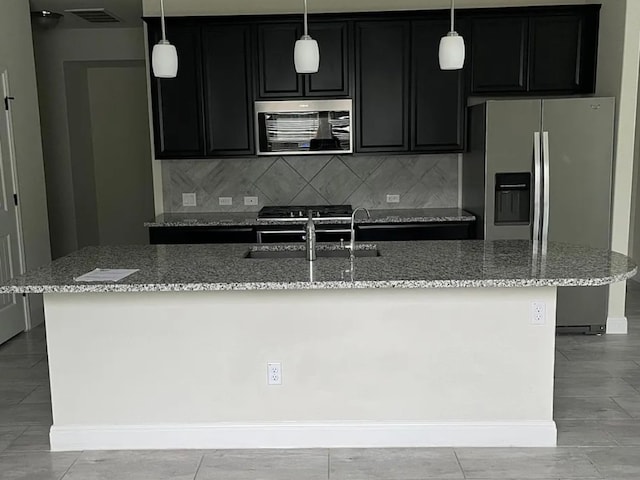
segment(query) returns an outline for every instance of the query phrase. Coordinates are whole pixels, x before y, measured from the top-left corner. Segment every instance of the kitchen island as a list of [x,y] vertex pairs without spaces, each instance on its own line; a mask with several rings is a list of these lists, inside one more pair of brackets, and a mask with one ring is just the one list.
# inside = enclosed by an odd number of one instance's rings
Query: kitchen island
[[[321,245],[319,259],[313,263],[296,257],[302,245],[179,245],[87,248],[14,280],[0,292],[44,293],[53,414],[51,444],[53,450],[187,448],[481,446],[555,446],[556,431],[553,419],[554,321],[557,286],[597,286],[625,280],[637,271],[631,259],[617,253],[563,244],[538,245],[527,241],[436,241],[359,244],[356,258],[332,256],[344,253],[337,245]],[[80,283],[73,279],[94,268],[136,268],[140,271],[116,283]],[[268,385],[267,365],[270,361],[281,364],[281,385]],[[283,258],[257,258],[281,250]]]

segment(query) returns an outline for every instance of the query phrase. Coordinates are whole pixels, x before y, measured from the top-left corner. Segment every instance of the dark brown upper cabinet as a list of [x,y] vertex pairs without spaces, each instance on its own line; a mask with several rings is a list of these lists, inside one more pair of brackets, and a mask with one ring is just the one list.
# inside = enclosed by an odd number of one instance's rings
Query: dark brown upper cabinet
[[500,17],[473,18],[470,44],[471,76],[471,87],[473,93],[523,92],[527,90],[528,21],[528,17],[519,17],[508,16]]
[[318,73],[305,75],[305,95],[310,97],[319,96],[349,96],[349,31],[347,22],[322,22],[309,25],[309,34],[318,42],[320,54],[320,61]]
[[349,92],[349,34],[347,22],[314,22],[309,25],[309,33],[318,43],[320,54],[319,72],[312,74],[296,74],[294,63],[294,47],[302,32],[302,23],[274,23],[258,25],[258,96],[262,98],[328,97],[348,96]]
[[[412,47],[410,103],[411,107],[411,150],[417,152],[462,151],[464,144],[466,99],[465,94],[465,69],[456,71],[442,71],[439,66],[438,52],[440,38],[447,33],[450,27],[448,19],[436,19],[411,22],[411,43]],[[458,22],[456,30],[466,37],[463,22]]]
[[522,14],[516,15],[513,9],[500,10],[490,16],[480,15],[469,17],[472,24],[471,47],[472,69],[471,94],[587,94],[595,91],[599,5],[585,5],[578,7],[534,7],[522,10]]
[[560,93],[593,93],[595,89],[595,59],[594,54],[597,50],[598,14],[591,9],[578,14],[550,15],[539,15],[530,17],[529,28],[530,45],[529,54],[529,90],[537,92]]
[[409,150],[409,57],[410,25],[409,21],[364,21],[355,23],[356,57],[356,147],[358,152],[380,152],[391,151],[400,152]]
[[303,93],[303,82],[301,76],[296,73],[293,58],[295,42],[301,37],[301,26],[296,23],[274,23],[272,24],[259,24],[257,31],[259,79],[258,95],[262,98],[287,97],[300,97]]
[[[204,128],[204,106],[202,90],[201,36],[199,27],[192,25],[175,25],[169,22],[167,30],[170,40],[178,51],[179,65],[177,77],[172,79],[151,78],[151,90],[156,158],[170,159],[175,158],[195,158],[204,156],[205,151]],[[159,24],[149,24],[150,49],[161,39]]]
[[251,27],[247,25],[211,25],[202,27],[202,36],[203,54],[206,139],[206,156],[215,156],[250,154],[254,152],[253,126],[252,115],[253,109],[252,78],[250,56]]
[[[168,38],[178,49],[179,69],[176,79],[159,79],[150,77],[156,159],[166,159],[242,156],[255,154],[253,104],[256,99],[336,98],[349,97],[354,99],[355,151],[364,153],[389,152],[458,152],[464,149],[466,105],[469,96],[583,95],[595,92],[597,49],[600,5],[584,5],[464,9],[456,10],[456,29],[463,35],[468,50],[463,71],[440,71],[438,63],[439,39],[449,31],[448,11],[378,12],[312,15],[308,32],[319,42],[320,66],[318,73],[304,75],[296,74],[293,59],[294,44],[302,33],[302,15],[212,17],[172,17],[167,20]],[[158,18],[147,18],[150,49],[161,38]]]

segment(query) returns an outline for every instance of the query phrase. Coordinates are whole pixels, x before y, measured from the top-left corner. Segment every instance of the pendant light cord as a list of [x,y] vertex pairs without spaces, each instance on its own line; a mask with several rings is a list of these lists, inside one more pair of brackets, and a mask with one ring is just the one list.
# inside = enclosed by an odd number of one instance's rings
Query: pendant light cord
[[307,13],[307,0],[304,0],[304,36],[307,37],[308,35]]
[[165,19],[164,4],[164,0],[160,0],[161,12],[161,22],[162,36],[162,40],[166,42],[166,34]]
[[[455,31],[454,24],[454,0],[451,0],[451,20],[450,18],[451,26],[451,30],[449,31],[453,32]],[[306,3],[306,0],[305,1]]]

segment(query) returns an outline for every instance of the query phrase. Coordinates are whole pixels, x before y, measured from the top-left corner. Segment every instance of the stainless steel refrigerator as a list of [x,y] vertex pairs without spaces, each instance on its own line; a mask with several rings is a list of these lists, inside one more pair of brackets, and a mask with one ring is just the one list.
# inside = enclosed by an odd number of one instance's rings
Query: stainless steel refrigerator
[[[490,100],[470,107],[469,150],[463,157],[462,192],[462,207],[478,216],[478,239],[533,239],[565,242],[601,248],[610,248],[612,168],[615,106],[613,98],[564,98],[560,99]],[[604,332],[606,326],[608,291],[606,287],[558,288],[556,323],[564,331]]]

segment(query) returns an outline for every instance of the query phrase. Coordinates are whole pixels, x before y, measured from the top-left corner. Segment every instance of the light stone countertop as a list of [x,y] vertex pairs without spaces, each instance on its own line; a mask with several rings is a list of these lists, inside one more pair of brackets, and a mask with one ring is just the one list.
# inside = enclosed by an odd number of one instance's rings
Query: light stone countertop
[[[380,257],[342,258],[320,258],[313,263],[301,258],[271,259],[250,259],[245,257],[250,250],[304,250],[304,244],[250,245],[246,244],[154,245],[99,247],[88,247],[15,279],[0,288],[0,293],[48,293],[249,290],[384,288],[519,287],[570,286],[599,286],[625,280],[636,273],[637,268],[631,259],[619,253],[559,243],[550,243],[545,254],[532,242],[523,240],[486,242],[478,240],[449,241],[382,242],[377,244]],[[138,272],[118,282],[85,283],[73,279],[95,268],[136,268]],[[337,244],[320,244],[319,249],[332,250],[341,249]],[[360,250],[373,250],[377,245],[357,244]]]
[[[290,224],[292,222],[281,222],[270,220],[256,220],[257,212],[237,212],[219,213],[167,213],[158,215],[153,222],[145,222],[144,227],[195,227],[218,226],[244,226]],[[367,219],[366,215],[360,211],[356,216],[356,223],[423,223],[472,221],[476,219],[474,215],[461,209],[455,208],[427,208],[423,209],[370,209],[371,219]],[[328,223],[346,223],[350,221],[346,219],[342,221],[329,221]],[[323,223],[321,219],[315,219],[316,222]],[[301,219],[300,223],[304,223]]]

